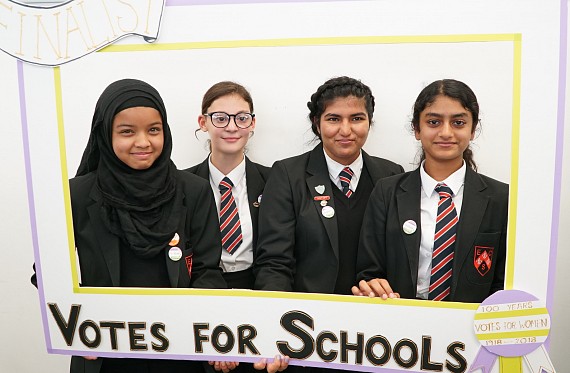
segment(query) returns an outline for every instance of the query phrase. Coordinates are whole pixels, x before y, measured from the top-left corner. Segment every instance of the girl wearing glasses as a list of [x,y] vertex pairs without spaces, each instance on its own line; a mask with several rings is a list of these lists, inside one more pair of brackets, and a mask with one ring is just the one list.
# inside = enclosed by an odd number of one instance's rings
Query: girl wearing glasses
[[[70,180],[71,202],[75,239],[83,286],[112,287],[181,287],[226,288],[218,266],[220,250],[218,222],[209,185],[203,179],[177,169],[171,160],[172,138],[163,101],[155,89],[143,81],[132,79],[123,79],[110,84],[102,93],[95,107],[90,137],[75,178]],[[201,363],[181,360],[92,358],[72,357],[70,372],[99,372],[103,373],[124,372],[187,372],[201,369]]]
[[202,113],[198,118],[199,131],[207,132],[209,136],[210,154],[203,162],[186,170],[208,180],[215,196],[221,227],[223,247],[220,265],[225,280],[230,288],[252,289],[254,282],[252,267],[254,252],[257,242],[257,227],[259,206],[262,194],[270,169],[264,166],[251,162],[245,155],[245,149],[249,138],[253,135],[256,123],[251,95],[242,85],[227,80],[215,84],[207,90],[202,101]]
[[402,167],[390,161],[368,155],[362,148],[366,141],[372,121],[374,108],[374,98],[369,87],[358,80],[347,77],[337,77],[329,80],[319,87],[308,103],[311,128],[320,143],[314,149],[304,154],[276,162],[273,167],[271,176],[266,186],[260,212],[259,241],[254,264],[256,278],[255,289],[338,294],[351,294],[351,288],[356,278],[355,265],[360,227],[366,204],[375,183],[381,178],[403,172]]
[[[271,168],[252,162],[245,155],[245,149],[249,138],[253,135],[256,123],[252,98],[249,92],[240,84],[228,80],[214,84],[205,94],[202,101],[202,114],[198,117],[199,131],[207,132],[209,136],[210,154],[203,162],[186,170],[209,181],[216,200],[222,238],[222,256],[219,264],[223,271],[223,276],[229,288],[253,289],[254,279],[252,268],[258,235],[258,214],[263,190]],[[287,366],[288,358],[278,357],[268,365],[265,359],[253,365],[243,363],[239,365],[234,362],[210,362],[216,371],[251,372],[266,368],[270,372],[282,370]]]
[[354,295],[377,296],[387,299],[396,297],[480,303],[491,294],[503,288],[505,268],[508,198],[508,185],[477,173],[470,145],[479,121],[479,105],[473,91],[464,83],[456,80],[446,79],[433,82],[421,91],[414,105],[411,126],[417,140],[421,142],[422,150],[420,167],[410,172],[381,180],[374,189],[364,218],[357,264],[359,284],[353,288]]

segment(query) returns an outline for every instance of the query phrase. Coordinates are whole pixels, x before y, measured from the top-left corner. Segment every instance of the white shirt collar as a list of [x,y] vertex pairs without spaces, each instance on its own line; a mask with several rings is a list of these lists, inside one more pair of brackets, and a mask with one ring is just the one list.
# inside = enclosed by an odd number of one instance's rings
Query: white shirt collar
[[340,172],[346,167],[350,167],[354,174],[353,179],[355,176],[357,181],[360,176],[363,166],[363,162],[362,151],[360,151],[359,155],[355,161],[348,165],[343,165],[330,158],[326,152],[323,147],[324,154],[330,178],[333,180],[338,179]]
[[460,169],[459,169],[453,173],[444,180],[439,182],[434,179],[429,175],[427,173],[424,168],[425,160],[420,164],[420,172],[421,182],[422,188],[427,196],[431,196],[434,192],[436,185],[440,183],[444,183],[452,190],[454,197],[459,191],[464,183],[466,171],[466,164],[464,161],[463,163]]
[[223,178],[227,176],[232,182],[234,186],[239,185],[245,175],[245,155],[241,162],[229,173],[225,175],[216,168],[211,161],[211,157],[209,155],[208,160],[210,178],[214,185],[219,185]]

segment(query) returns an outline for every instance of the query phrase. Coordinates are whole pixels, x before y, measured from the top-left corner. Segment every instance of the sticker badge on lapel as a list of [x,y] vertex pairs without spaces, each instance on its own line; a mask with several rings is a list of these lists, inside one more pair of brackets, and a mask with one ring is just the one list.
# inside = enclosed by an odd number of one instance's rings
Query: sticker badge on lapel
[[323,216],[326,218],[331,218],[333,217],[335,213],[334,209],[330,206],[325,206],[324,208],[323,206],[322,212],[321,210]]
[[169,246],[176,246],[179,242],[180,239],[178,233],[175,233],[172,239],[169,243]]
[[474,253],[474,265],[476,269],[481,276],[485,276],[490,270],[492,266],[494,248],[492,247],[479,246],[475,246]]
[[259,195],[257,199],[257,201],[253,202],[253,206],[255,207],[259,207],[262,199],[262,195]]
[[325,186],[323,185],[318,185],[315,187],[315,191],[320,194],[322,195],[323,194],[325,190]]
[[417,229],[417,225],[415,221],[411,220],[406,220],[408,221],[405,221],[402,227],[404,233],[410,235],[414,233]]
[[179,261],[182,257],[182,250],[179,248],[175,246],[170,248],[168,254],[169,258],[173,261]]

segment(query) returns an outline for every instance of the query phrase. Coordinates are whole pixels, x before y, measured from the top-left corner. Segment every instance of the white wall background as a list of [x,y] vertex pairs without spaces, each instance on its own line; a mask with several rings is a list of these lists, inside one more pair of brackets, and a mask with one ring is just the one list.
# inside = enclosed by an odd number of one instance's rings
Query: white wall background
[[[0,190],[2,198],[0,212],[0,237],[4,238],[0,250],[0,292],[2,299],[0,306],[0,329],[2,333],[0,340],[0,372],[63,372],[67,370],[68,358],[63,356],[48,355],[45,351],[37,294],[29,282],[33,259],[24,164],[20,123],[16,65],[9,55],[0,54],[0,111],[3,115],[2,132],[5,138],[0,148]],[[570,212],[564,207],[570,207],[570,130],[565,133],[566,152],[564,158],[564,175],[562,187],[562,199],[554,310],[552,316],[553,329],[551,333],[551,356],[556,368],[560,372],[570,371],[570,364],[567,360],[567,343],[570,333],[570,320],[566,311],[570,306],[570,275],[566,269],[570,266],[570,254],[566,248],[570,243],[570,230],[564,228],[570,226]],[[288,102],[276,101],[271,97],[256,95],[255,87],[250,87],[259,113],[266,113],[262,117],[270,118],[273,110],[289,110],[298,128],[297,149],[289,147],[277,148],[271,140],[273,131],[262,130],[263,122],[258,122],[260,127],[252,144],[252,158],[270,164],[272,160],[301,152],[310,136],[301,130],[302,126],[307,126],[305,104],[307,98],[325,78],[337,74],[325,69],[320,77],[306,86],[287,89],[301,90],[307,93],[301,102]],[[185,78],[198,84],[187,85],[185,94],[186,112],[175,107],[171,117],[188,118],[188,125],[186,129],[181,125],[177,139],[186,138],[191,147],[202,147],[202,143],[194,139],[195,118],[198,114],[201,94],[211,83],[197,75]],[[404,129],[407,117],[391,120],[379,117],[378,113],[391,113],[398,110],[408,113],[414,97],[388,92],[378,100],[377,123],[400,123],[399,129],[395,129],[397,138],[408,139],[413,138]],[[203,159],[204,151],[191,152],[178,145],[180,141],[175,139],[175,158],[180,167],[187,167]],[[85,142],[80,138],[85,135],[69,133],[68,138],[77,140],[68,144],[70,171],[71,175],[78,161],[76,148],[80,152]],[[62,81],[71,90],[74,74],[81,74],[79,67],[86,68],[100,57],[93,56],[63,69],[64,77],[72,77],[69,81]],[[124,71],[118,70],[116,77],[108,76],[101,82],[96,75],[82,84],[100,88],[88,91],[98,94],[108,81],[124,76]],[[504,166],[504,162],[482,162],[490,169],[482,171],[492,176],[508,180],[508,174],[502,169],[492,169]],[[85,97],[86,105],[80,113],[90,119],[96,97]],[[372,86],[375,92],[383,94],[380,78],[376,87],[375,78],[354,73]],[[234,69],[219,79],[235,79],[249,86],[246,71],[243,78],[235,77],[234,72],[244,70]],[[394,143],[387,142],[377,146],[388,152],[396,152]],[[172,93],[172,97],[165,97],[166,105],[179,99],[179,95]],[[474,85],[475,92],[483,99],[489,95]],[[411,159],[395,159],[409,169]],[[377,139],[394,138],[373,132],[371,137]],[[375,151],[376,147],[368,147],[371,154],[385,155],[384,151]],[[292,74],[303,66],[291,66]],[[288,75],[284,73],[281,84],[286,84]],[[414,87],[409,89],[416,95],[420,87]],[[263,154],[270,155],[271,161],[264,161]],[[426,83],[440,76],[434,73],[435,78],[426,77]],[[284,107],[274,108],[275,102],[280,102]],[[489,136],[490,131],[485,128],[482,136]],[[481,102],[482,109],[493,106]],[[384,131],[380,125],[373,131]],[[567,119],[570,114],[567,103]],[[390,82],[388,86],[394,86],[394,82]]]

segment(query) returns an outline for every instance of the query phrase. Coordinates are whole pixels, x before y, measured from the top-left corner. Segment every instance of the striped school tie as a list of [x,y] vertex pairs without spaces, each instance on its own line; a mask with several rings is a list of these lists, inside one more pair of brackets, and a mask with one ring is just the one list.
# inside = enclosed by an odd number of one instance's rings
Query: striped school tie
[[228,177],[226,177],[219,183],[219,189],[221,194],[220,215],[220,227],[222,238],[222,248],[232,255],[242,243],[242,231],[237,207],[232,193],[233,183]]
[[438,204],[434,242],[434,246],[432,256],[432,265],[431,276],[428,299],[438,301],[444,300],[450,293],[454,252],[458,217],[452,198],[452,190],[446,185],[440,182],[435,189],[439,194],[440,199]]
[[347,198],[350,198],[353,192],[350,188],[350,184],[352,177],[354,174],[352,170],[348,167],[346,167],[340,172],[339,176],[342,188],[342,192],[346,195]]

